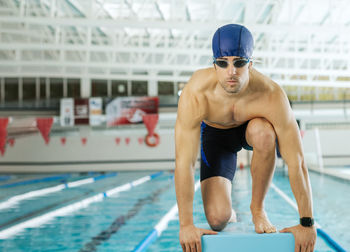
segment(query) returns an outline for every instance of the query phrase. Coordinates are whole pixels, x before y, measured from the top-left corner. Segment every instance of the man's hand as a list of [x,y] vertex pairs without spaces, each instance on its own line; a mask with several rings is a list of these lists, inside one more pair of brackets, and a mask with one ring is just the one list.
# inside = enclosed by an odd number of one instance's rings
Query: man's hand
[[181,247],[182,245],[183,252],[200,252],[202,251],[201,244],[201,236],[205,234],[212,235],[218,234],[217,233],[217,232],[210,230],[198,228],[193,225],[188,225],[184,226],[181,226],[180,229],[179,235],[180,241]]
[[296,225],[296,226],[291,227],[280,230],[281,233],[285,233],[290,232],[294,235],[295,241],[295,252],[313,252],[316,241],[316,231],[315,227],[304,227],[300,225]]

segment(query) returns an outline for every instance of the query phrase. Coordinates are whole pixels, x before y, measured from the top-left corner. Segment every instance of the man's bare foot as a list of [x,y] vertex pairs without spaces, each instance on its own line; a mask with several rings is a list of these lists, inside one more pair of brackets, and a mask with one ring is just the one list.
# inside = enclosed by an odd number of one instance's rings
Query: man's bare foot
[[237,222],[237,218],[236,213],[232,208],[232,213],[230,218],[228,222]]
[[255,226],[255,231],[258,233],[272,233],[276,232],[276,227],[271,224],[264,210],[251,210],[252,214],[252,220]]

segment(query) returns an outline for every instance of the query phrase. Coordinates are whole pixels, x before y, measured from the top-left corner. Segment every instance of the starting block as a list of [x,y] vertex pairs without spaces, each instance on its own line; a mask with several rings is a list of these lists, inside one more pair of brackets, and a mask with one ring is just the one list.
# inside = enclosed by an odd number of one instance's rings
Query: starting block
[[[278,252],[282,251],[287,252],[294,252],[295,241],[292,233],[279,233],[279,232],[268,234],[257,234],[254,229],[254,226],[246,223],[229,223],[224,230],[220,232],[216,235],[202,235],[202,252],[215,252],[220,251],[224,252],[229,251],[233,251],[256,252],[261,251]],[[196,226],[207,229],[210,229],[209,224],[200,224]]]

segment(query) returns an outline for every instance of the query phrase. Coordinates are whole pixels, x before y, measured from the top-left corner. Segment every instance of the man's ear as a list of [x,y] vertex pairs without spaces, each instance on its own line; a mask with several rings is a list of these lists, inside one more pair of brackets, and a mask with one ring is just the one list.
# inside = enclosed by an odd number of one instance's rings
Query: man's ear
[[251,70],[253,62],[251,60],[249,63],[248,69]]

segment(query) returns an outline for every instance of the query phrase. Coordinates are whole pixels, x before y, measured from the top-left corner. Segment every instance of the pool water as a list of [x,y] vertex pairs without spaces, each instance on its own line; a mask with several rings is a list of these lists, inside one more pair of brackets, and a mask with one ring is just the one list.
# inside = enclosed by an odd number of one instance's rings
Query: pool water
[[[13,237],[0,241],[0,251],[132,251],[145,237],[176,202],[173,177],[172,172],[164,172],[161,176],[132,188],[128,191],[122,192],[67,215],[58,217],[45,224],[35,228],[28,228]],[[349,182],[310,172],[314,203],[314,211],[316,220],[328,234],[346,249],[350,249],[350,237],[347,233],[350,217],[348,209],[350,208],[350,199],[346,195],[350,188]],[[13,208],[0,210],[0,225],[1,229],[7,228],[6,223],[15,224],[43,213],[67,205],[85,198],[153,173],[150,171],[142,172],[119,172],[117,176],[100,180],[94,183],[74,188],[69,188],[62,191],[23,201]],[[234,180],[232,194],[233,206],[237,213],[239,221],[251,225],[251,218],[249,207],[251,196],[251,180],[248,168],[242,171],[238,171]],[[298,214],[275,191],[270,189],[265,201],[265,207],[271,221],[279,227],[296,225],[298,221]],[[149,247],[147,251],[182,251],[178,239],[179,224],[177,217],[170,221],[168,227],[156,241]],[[9,191],[13,195],[54,185],[58,182],[40,183],[33,185],[26,185],[16,188],[0,188],[0,198],[4,200],[10,195]],[[203,209],[200,190],[195,193],[194,206],[194,223],[202,223],[206,222]],[[293,197],[287,177],[281,171],[276,171],[273,183],[289,196]],[[318,237],[315,251],[332,251],[322,239]],[[72,174],[71,180],[85,179],[87,175]]]

